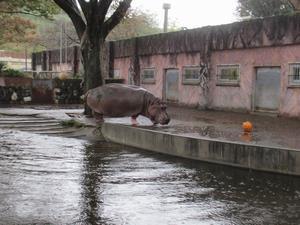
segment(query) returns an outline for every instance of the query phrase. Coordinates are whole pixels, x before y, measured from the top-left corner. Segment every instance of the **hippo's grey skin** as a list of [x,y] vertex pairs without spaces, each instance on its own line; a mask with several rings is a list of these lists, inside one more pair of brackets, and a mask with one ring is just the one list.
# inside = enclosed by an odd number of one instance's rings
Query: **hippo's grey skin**
[[88,106],[92,109],[95,117],[99,120],[103,121],[103,116],[114,117],[120,117],[131,116],[134,124],[136,124],[136,119],[138,115],[142,115],[147,117],[155,124],[159,123],[162,124],[169,124],[170,119],[166,111],[166,105],[162,101],[146,90],[140,87],[131,85],[119,84],[108,84],[89,90],[86,94],[86,102]]

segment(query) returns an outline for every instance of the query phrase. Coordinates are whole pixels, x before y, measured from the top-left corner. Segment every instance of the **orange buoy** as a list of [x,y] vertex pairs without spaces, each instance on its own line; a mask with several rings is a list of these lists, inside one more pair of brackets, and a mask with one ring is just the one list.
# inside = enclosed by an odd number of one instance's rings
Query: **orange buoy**
[[243,127],[244,133],[251,133],[253,129],[253,126],[251,122],[247,121],[245,122],[243,122],[242,127]]

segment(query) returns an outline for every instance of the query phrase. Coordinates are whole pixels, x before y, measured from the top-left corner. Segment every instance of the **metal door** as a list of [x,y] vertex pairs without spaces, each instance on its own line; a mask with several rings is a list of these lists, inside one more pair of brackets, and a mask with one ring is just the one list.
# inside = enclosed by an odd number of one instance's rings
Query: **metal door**
[[256,75],[255,94],[255,110],[272,111],[278,111],[279,106],[280,88],[280,68],[278,67],[274,67],[270,68],[258,68],[257,71]]
[[179,74],[179,70],[175,69],[168,69],[167,71],[166,69],[165,82],[165,97],[167,101],[171,101],[174,102],[178,101],[178,86]]

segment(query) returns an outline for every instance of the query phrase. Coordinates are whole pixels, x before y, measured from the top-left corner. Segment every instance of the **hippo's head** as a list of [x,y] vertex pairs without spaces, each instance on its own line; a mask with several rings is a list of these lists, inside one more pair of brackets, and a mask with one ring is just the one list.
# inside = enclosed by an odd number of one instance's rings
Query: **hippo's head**
[[160,101],[156,101],[149,105],[148,110],[148,115],[152,122],[155,124],[159,123],[160,124],[165,125],[169,123],[170,119],[169,115],[167,114],[166,109],[167,108],[166,104]]

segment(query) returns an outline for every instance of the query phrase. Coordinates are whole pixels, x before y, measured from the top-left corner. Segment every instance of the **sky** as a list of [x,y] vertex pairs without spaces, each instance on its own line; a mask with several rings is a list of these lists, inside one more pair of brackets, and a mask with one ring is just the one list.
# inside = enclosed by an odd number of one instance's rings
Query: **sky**
[[133,8],[138,8],[142,10],[150,13],[155,14],[160,27],[163,27],[163,22],[164,12],[162,8],[163,3],[171,3],[171,8],[169,11],[169,19],[171,22],[175,22],[176,26],[179,27],[193,28],[200,27],[208,25],[214,25],[230,23],[238,20],[236,15],[235,10],[237,6],[237,0],[133,0],[132,5]]

